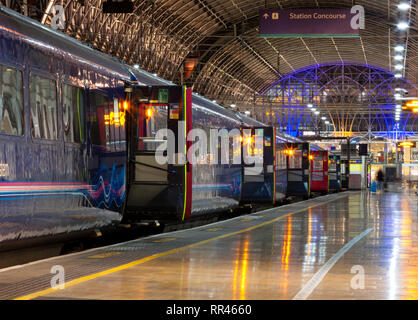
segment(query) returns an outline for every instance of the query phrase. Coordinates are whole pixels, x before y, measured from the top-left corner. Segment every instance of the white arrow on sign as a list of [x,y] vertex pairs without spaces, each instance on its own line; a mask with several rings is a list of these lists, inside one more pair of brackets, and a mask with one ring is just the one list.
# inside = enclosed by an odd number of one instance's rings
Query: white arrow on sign
[[267,13],[264,14],[264,19],[268,19],[269,18],[269,14]]

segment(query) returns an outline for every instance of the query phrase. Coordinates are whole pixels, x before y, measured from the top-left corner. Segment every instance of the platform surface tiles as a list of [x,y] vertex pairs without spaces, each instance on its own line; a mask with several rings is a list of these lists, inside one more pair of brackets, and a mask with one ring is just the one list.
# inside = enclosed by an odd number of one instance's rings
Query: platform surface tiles
[[183,299],[403,299],[418,299],[418,224],[417,211],[418,197],[411,189],[391,185],[388,192],[375,193],[351,191],[320,197],[192,229],[162,234],[111,246],[63,256],[0,270],[0,299]]

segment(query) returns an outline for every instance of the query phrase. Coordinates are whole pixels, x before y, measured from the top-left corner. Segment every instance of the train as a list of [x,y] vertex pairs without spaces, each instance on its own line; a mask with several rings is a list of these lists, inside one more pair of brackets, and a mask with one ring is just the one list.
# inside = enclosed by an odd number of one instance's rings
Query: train
[[[81,42],[0,5],[0,237],[0,249],[65,239],[105,228],[111,228],[125,222],[156,220],[181,222],[219,212],[232,212],[247,202],[264,202],[277,205],[290,195],[310,196],[312,190],[328,191],[328,152],[319,148],[321,161],[315,160],[319,155],[311,154],[312,145],[297,138],[286,135],[273,127],[222,106],[186,88],[124,63]],[[204,132],[208,135],[216,129],[218,133],[212,150],[206,142],[207,153],[195,155],[194,163],[188,160],[189,151],[193,146],[192,132]],[[253,154],[259,152],[263,160],[260,168],[235,160],[243,155],[246,148]],[[239,134],[224,139],[232,147],[223,155],[220,141],[232,131]],[[156,156],[165,145],[166,150],[159,154],[177,161],[160,163]],[[254,148],[254,141],[259,136],[262,140],[262,148]],[[319,162],[323,164],[321,178],[319,182]],[[170,139],[174,139],[174,147],[169,146]],[[331,188],[340,189],[334,183]]]

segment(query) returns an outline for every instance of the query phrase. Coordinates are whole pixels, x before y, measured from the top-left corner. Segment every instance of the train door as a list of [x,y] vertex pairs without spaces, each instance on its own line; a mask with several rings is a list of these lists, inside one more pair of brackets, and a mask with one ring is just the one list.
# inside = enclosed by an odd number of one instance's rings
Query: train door
[[[275,178],[274,167],[274,131],[273,127],[254,127],[252,128],[243,128],[243,150],[242,155],[248,154],[255,157],[260,156],[263,162],[259,164],[248,165],[243,160],[243,183],[241,199],[244,202],[275,202],[275,186],[274,182]],[[257,146],[256,142],[259,138],[261,148]]]
[[329,159],[328,158],[328,151],[312,151],[310,155],[311,167],[311,190],[314,191],[327,192],[329,187],[328,163]]
[[341,169],[340,156],[336,155],[329,155],[329,189],[332,190],[339,191],[341,188]]
[[348,160],[341,160],[341,188],[347,190],[348,190],[349,180],[349,173]]
[[309,143],[287,143],[287,148],[285,152],[287,159],[287,192],[289,196],[301,196],[305,198],[310,197],[310,172],[309,149]]
[[128,114],[127,136],[128,140],[128,179],[129,187],[125,217],[131,220],[139,218],[143,219],[180,220],[187,218],[190,214],[191,200],[191,169],[185,156],[187,148],[186,139],[187,133],[191,126],[191,91],[181,86],[148,86],[127,88]]

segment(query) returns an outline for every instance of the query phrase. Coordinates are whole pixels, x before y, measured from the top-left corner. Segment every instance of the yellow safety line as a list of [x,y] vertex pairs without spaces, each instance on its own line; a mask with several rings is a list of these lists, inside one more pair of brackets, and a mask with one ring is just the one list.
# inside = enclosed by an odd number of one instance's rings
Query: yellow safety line
[[[214,241],[250,231],[268,225],[291,215],[308,210],[312,208],[326,204],[348,196],[349,194],[327,201],[323,202],[301,209],[297,210],[257,225],[233,232],[205,240],[181,247],[173,249],[146,257],[123,265],[80,278],[72,280],[66,283],[64,289],[87,281],[111,274],[153,260],[174,253]],[[50,288],[39,291],[26,295],[18,297],[12,300],[29,300],[58,291],[58,288]]]

